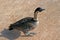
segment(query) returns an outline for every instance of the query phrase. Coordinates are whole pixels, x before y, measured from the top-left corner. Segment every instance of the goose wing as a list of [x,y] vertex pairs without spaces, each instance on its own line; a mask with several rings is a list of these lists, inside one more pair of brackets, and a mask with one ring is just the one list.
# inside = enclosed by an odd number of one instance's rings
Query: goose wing
[[18,26],[22,25],[28,22],[32,22],[30,21],[34,18],[30,17],[25,17],[27,18],[24,18],[14,23],[13,24],[13,25]]

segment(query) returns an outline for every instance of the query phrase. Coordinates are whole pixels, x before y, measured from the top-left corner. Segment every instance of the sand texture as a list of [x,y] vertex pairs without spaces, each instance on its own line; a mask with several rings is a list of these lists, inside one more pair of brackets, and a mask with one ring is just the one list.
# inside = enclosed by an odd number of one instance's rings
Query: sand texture
[[[60,0],[0,0],[0,40],[60,40]],[[25,17],[33,17],[34,10],[38,7],[41,7],[45,9],[46,10],[38,14],[39,25],[35,28],[37,29],[31,30],[33,31],[37,33],[37,34],[31,37],[20,36],[20,34],[17,30],[16,32],[14,31],[10,31],[6,30],[9,28],[9,25]]]

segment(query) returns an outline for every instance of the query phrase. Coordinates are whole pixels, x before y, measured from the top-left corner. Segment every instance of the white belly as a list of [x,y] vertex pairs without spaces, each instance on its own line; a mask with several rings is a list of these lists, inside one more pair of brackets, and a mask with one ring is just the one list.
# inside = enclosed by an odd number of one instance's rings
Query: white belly
[[36,26],[39,24],[39,21],[38,21],[33,24]]
[[39,24],[39,21],[37,21],[37,24]]

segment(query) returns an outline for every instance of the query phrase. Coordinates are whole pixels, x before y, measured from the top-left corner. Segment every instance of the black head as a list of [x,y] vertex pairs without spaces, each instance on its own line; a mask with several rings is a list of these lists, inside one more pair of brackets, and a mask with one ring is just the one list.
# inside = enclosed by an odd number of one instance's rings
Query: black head
[[42,9],[41,7],[37,7],[39,8],[36,8],[34,13],[39,12],[41,12],[46,9]]

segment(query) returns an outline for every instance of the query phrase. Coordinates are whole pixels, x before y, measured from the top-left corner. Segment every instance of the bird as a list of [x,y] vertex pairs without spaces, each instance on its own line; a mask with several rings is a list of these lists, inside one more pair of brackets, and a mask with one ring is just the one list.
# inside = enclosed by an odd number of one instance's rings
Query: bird
[[23,18],[20,20],[12,24],[11,23],[8,30],[10,31],[16,29],[21,31],[26,35],[30,35],[35,33],[33,32],[29,32],[36,28],[36,26],[38,23],[37,24],[38,20],[37,15],[38,13],[44,11],[42,10],[46,10],[40,7],[37,7],[34,11],[34,17],[27,17]]

